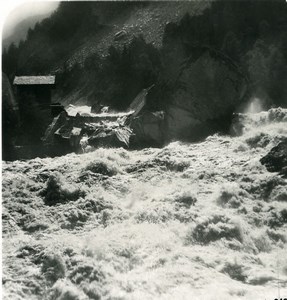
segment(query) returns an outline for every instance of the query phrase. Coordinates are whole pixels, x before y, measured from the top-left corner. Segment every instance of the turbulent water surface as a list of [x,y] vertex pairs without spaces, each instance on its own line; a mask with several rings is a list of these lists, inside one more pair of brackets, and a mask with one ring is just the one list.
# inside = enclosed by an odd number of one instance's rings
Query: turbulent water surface
[[211,136],[201,143],[189,144],[174,142],[162,149],[146,149],[139,151],[129,151],[122,149],[98,149],[93,152],[80,155],[72,154],[61,157],[3,163],[3,291],[5,299],[211,299],[273,299],[279,296],[287,296],[286,220],[287,182],[276,173],[269,173],[259,160],[287,134],[287,110],[274,109],[267,112],[241,115],[234,127],[233,132],[241,132],[240,136]]

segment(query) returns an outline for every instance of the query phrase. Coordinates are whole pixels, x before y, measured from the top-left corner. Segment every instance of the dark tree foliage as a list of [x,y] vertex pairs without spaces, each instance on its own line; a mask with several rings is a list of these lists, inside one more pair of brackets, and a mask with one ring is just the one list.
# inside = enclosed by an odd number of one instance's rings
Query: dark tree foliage
[[[179,23],[169,23],[165,28],[162,53],[163,68],[161,74],[163,92],[158,91],[166,100],[174,92],[174,88],[178,74],[178,66],[187,59],[194,62],[209,48],[220,52],[234,62],[238,67],[250,80],[251,94],[262,96],[267,103],[283,106],[287,106],[287,46],[287,6],[284,0],[278,1],[214,1],[209,9],[205,10],[202,15],[195,16],[185,15]],[[168,85],[170,92],[166,93]]]
[[148,2],[119,1],[111,3],[102,1],[88,2],[62,2],[52,16],[36,24],[34,28],[29,30],[27,40],[20,43],[18,48],[13,44],[3,52],[3,69],[11,81],[15,74],[42,74],[49,73],[52,67],[64,65],[61,73],[57,73],[59,86],[58,91],[59,95],[65,95],[79,89],[87,95],[89,104],[100,103],[111,106],[116,109],[125,109],[136,95],[144,88],[156,83],[149,102],[152,108],[164,108],[168,102],[170,96],[178,90],[185,87],[177,79],[182,64],[187,60],[194,62],[204,54],[207,48],[218,51],[235,63],[250,80],[251,89],[255,93],[263,90],[270,102],[282,105],[286,104],[287,94],[286,88],[287,36],[287,6],[284,0],[279,1],[215,1],[202,14],[193,16],[187,14],[177,23],[168,23],[165,27],[163,39],[163,47],[158,50],[151,45],[146,43],[142,37],[135,37],[130,45],[126,45],[122,50],[111,45],[107,58],[93,53],[87,57],[83,66],[75,62],[65,66],[65,61],[69,60],[72,52],[86,40],[95,35],[102,29],[113,27],[113,20],[121,13],[130,14],[136,6],[148,5]]
[[85,69],[81,72],[88,72],[89,76],[87,79],[92,83],[87,86],[94,88],[94,103],[99,102],[103,104],[110,105],[113,109],[123,110],[127,108],[131,102],[143,88],[147,88],[156,82],[161,68],[160,55],[158,50],[151,45],[146,43],[142,36],[133,39],[130,45],[122,50],[119,50],[112,46],[108,49],[108,56],[104,59],[99,58],[99,56],[95,55],[86,59],[85,64]]
[[19,49],[13,42],[9,47],[7,51],[5,48],[2,54],[2,71],[9,76],[7,77],[12,81],[13,78],[17,72],[17,61],[19,54]]

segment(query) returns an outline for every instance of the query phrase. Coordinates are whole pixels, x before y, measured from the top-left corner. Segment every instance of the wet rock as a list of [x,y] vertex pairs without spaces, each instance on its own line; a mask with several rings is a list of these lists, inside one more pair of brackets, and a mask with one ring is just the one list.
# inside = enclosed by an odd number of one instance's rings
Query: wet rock
[[146,112],[137,117],[134,118],[131,123],[131,127],[134,134],[131,138],[131,144],[135,145],[135,146],[139,145],[156,146],[162,146],[164,142],[165,133],[164,124],[164,113],[160,111],[156,112]]
[[104,106],[105,105],[103,105],[99,103],[96,103],[92,105],[91,109],[91,113],[100,113]]
[[118,32],[114,35],[114,40],[117,41],[123,39],[125,36],[126,38],[127,32],[124,30],[122,30]]
[[[240,73],[236,65],[228,61],[227,62],[225,57],[219,54],[215,55],[212,51],[205,49],[197,60],[187,59],[180,67],[180,71],[178,75],[173,74],[177,83],[173,87],[171,98],[169,102],[166,120],[167,131],[169,140],[176,138],[191,140],[198,140],[216,131],[224,131],[229,130],[232,119],[232,113],[237,105],[242,101],[247,89],[247,84],[243,74]],[[173,73],[178,72],[178,61],[174,67],[171,62],[168,72],[170,78]]]
[[273,172],[279,172],[285,178],[287,178],[287,139],[285,139],[285,140],[279,143],[278,145],[271,149],[271,150],[267,155],[260,159],[261,164],[265,165],[268,171]]

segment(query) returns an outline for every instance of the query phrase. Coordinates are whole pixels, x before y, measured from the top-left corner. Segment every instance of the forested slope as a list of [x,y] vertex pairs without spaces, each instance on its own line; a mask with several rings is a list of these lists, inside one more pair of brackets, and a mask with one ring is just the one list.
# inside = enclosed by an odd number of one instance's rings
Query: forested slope
[[164,2],[62,2],[55,13],[28,32],[27,40],[16,47],[12,45],[3,55],[3,70],[12,81],[14,74],[57,74],[57,85],[53,100],[64,104],[107,105],[116,110],[125,110],[138,93],[144,88],[154,85],[147,99],[149,110],[165,110],[167,117],[167,128],[169,139],[178,138],[188,139],[195,135],[193,130],[182,130],[200,125],[200,130],[210,134],[210,128],[224,131],[228,130],[233,112],[242,110],[249,101],[255,98],[260,99],[262,107],[266,109],[276,105],[286,107],[287,91],[287,18],[286,1],[218,1],[210,2],[202,1]]

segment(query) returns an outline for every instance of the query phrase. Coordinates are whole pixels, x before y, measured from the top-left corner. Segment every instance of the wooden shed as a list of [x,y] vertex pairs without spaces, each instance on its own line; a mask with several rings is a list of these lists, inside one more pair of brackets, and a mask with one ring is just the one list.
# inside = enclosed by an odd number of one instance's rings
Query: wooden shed
[[16,96],[20,107],[23,101],[33,101],[43,108],[49,107],[51,103],[52,94],[52,90],[55,86],[55,76],[50,75],[48,76],[16,76],[13,83],[16,88]]

